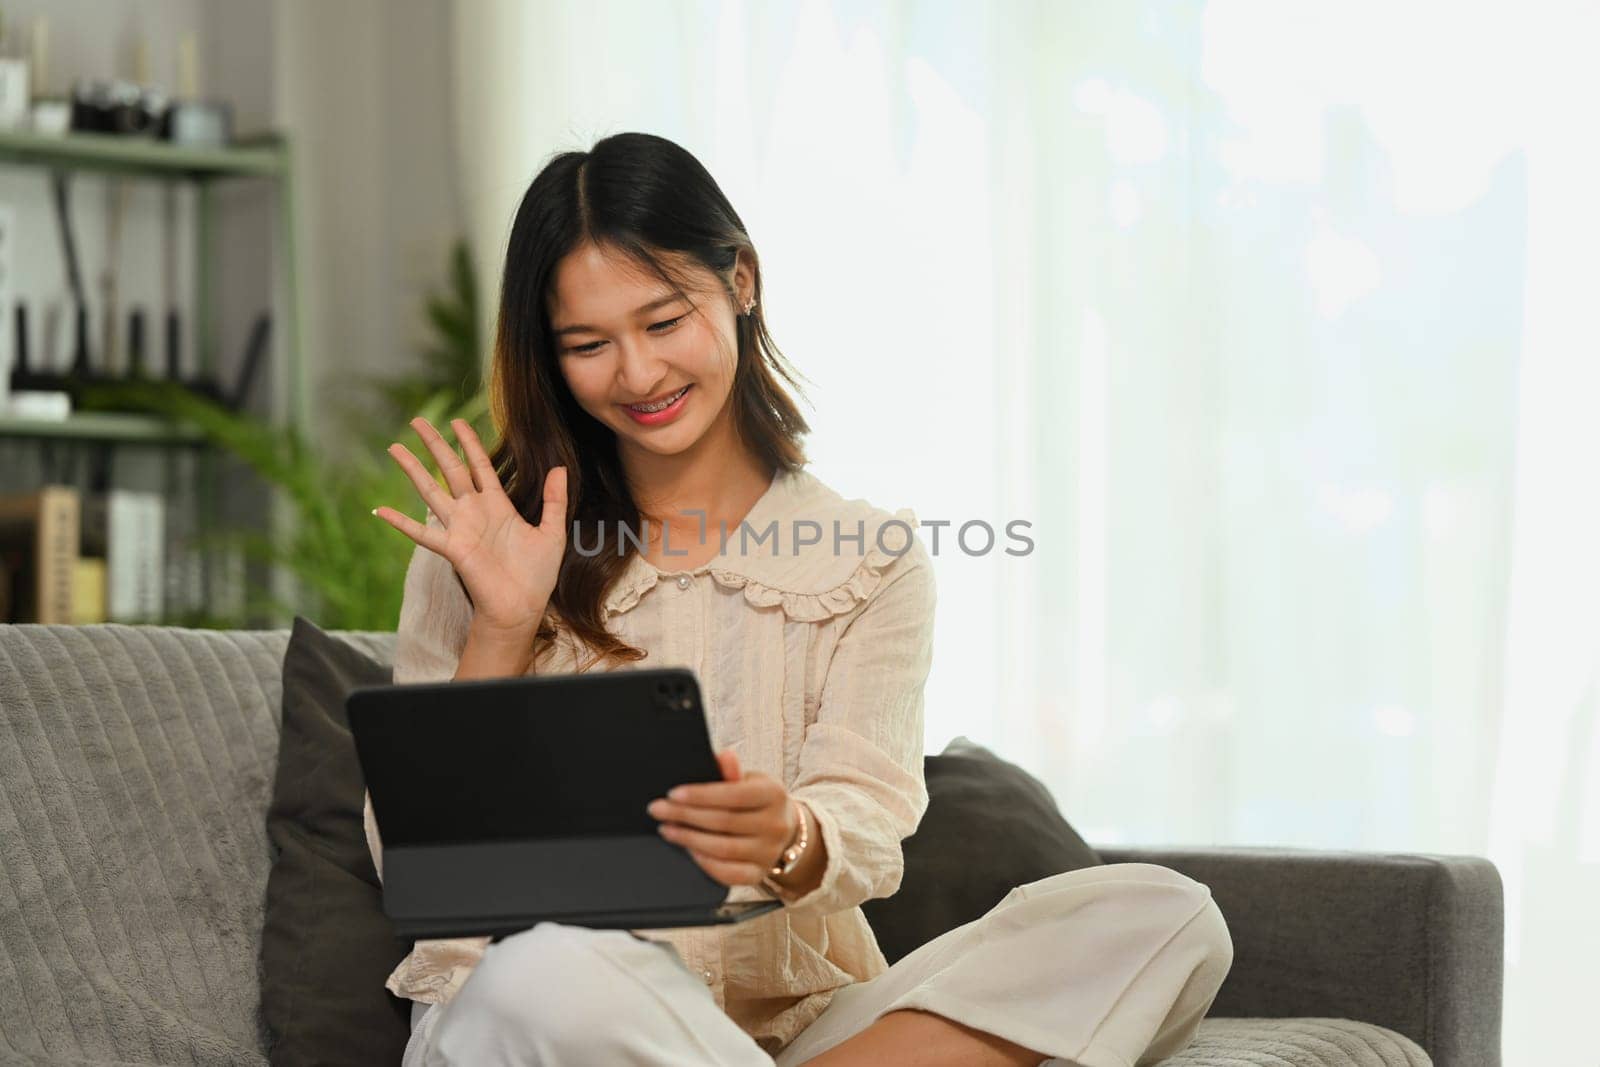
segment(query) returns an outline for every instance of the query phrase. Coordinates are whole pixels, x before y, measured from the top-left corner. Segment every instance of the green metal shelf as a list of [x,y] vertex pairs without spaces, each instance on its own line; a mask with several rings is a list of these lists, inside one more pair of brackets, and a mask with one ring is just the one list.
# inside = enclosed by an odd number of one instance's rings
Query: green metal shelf
[[[83,171],[193,185],[195,192],[195,335],[199,370],[216,371],[211,291],[213,228],[217,181],[232,178],[265,179],[275,203],[276,249],[273,335],[278,339],[271,377],[276,383],[271,405],[273,421],[300,428],[310,424],[300,345],[299,292],[295,270],[291,149],[279,134],[224,148],[187,147],[149,138],[87,133],[45,135],[29,132],[0,131],[0,165],[69,172]],[[107,446],[191,446],[200,462],[196,478],[199,514],[214,520],[220,498],[222,449],[208,443],[199,429],[155,415],[78,410],[63,420],[0,417],[0,440],[105,442]],[[293,536],[292,512],[281,492],[270,492],[269,521],[275,533],[286,539]],[[276,567],[272,579],[277,597],[289,600],[293,576]],[[279,611],[265,625],[284,627],[292,620]],[[180,452],[169,451],[169,476]]]
[[254,176],[277,177],[287,173],[287,153],[280,140],[223,148],[188,147],[144,137],[89,133],[49,135],[26,132],[0,131],[0,162],[22,163],[54,168],[89,169],[114,173],[199,179]]
[[133,413],[81,411],[72,413],[66,419],[24,418],[0,415],[0,438],[18,438],[93,441],[161,445],[199,445],[205,440],[203,433],[197,428],[156,416]]

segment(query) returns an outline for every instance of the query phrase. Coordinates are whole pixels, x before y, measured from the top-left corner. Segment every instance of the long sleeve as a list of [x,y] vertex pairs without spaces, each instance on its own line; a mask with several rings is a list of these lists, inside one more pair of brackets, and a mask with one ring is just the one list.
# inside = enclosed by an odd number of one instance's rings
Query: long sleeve
[[[453,678],[466,643],[471,617],[471,605],[450,562],[432,551],[416,545],[405,576],[393,665],[393,682],[400,684],[448,681]],[[366,837],[380,881],[382,877],[382,848],[370,795],[364,792],[364,824]],[[440,526],[439,519],[429,510],[427,525]]]
[[[396,639],[393,674],[395,684],[449,681],[454,677],[466,644],[472,616],[472,607],[451,563],[431,550],[416,545],[406,573]],[[429,526],[443,528],[430,510],[426,521]]]
[[790,911],[822,916],[852,908],[869,899],[892,895],[899,887],[905,866],[901,842],[915,830],[928,804],[923,772],[924,685],[931,665],[936,590],[932,566],[922,544],[913,538],[911,548],[884,568],[881,587],[844,629],[829,661],[816,721],[808,726],[800,752],[798,774],[790,793],[812,810],[828,856],[819,886],[787,903]]

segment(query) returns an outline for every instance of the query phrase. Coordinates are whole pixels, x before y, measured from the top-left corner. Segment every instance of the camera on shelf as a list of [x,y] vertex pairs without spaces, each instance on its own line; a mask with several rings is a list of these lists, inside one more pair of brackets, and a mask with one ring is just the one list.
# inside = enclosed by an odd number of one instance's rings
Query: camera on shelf
[[224,147],[232,140],[231,108],[226,102],[173,100],[160,90],[119,79],[106,80],[79,80],[72,90],[70,126],[72,131],[148,137],[196,147]]

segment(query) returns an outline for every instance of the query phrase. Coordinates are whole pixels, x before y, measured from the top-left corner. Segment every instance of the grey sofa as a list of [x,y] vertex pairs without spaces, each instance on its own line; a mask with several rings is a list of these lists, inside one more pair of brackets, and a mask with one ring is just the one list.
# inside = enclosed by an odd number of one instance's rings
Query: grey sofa
[[[80,626],[0,626],[0,1064],[263,1064],[265,1042],[257,1005],[257,962],[269,859],[265,815],[275,768],[286,630],[228,632],[114,625]],[[1100,848],[1106,862],[1143,861],[1169,866],[1208,884],[1228,921],[1236,949],[1233,967],[1193,1045],[1164,1065],[1420,1065],[1487,1067],[1500,1063],[1502,896],[1496,868],[1481,858],[1260,848]],[[339,634],[385,663],[392,654],[393,634]]]

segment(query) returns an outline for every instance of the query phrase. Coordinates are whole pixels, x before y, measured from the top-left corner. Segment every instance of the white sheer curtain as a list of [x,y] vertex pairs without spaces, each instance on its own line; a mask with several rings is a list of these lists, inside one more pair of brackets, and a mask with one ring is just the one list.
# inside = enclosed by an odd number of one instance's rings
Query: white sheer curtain
[[[1600,509],[1592,463],[1600,451],[1600,333],[1591,310],[1600,242],[1600,161],[1583,112],[1600,87],[1585,51],[1600,25],[1579,6],[1214,3],[545,3],[481,0],[454,8],[462,180],[481,264],[495,278],[516,199],[547,155],[628,128],[661,133],[693,150],[726,188],[762,252],[774,335],[813,383],[813,468],[843,491],[951,524],[939,531],[939,645],[929,690],[928,749],[964,732],[1041,775],[1091,842],[1268,844],[1489,855],[1507,886],[1506,1062],[1578,1062],[1600,940],[1600,763]],[[953,532],[975,518],[1002,532],[995,552],[965,555]],[[1032,553],[1006,556],[1005,522],[1029,520]]]

